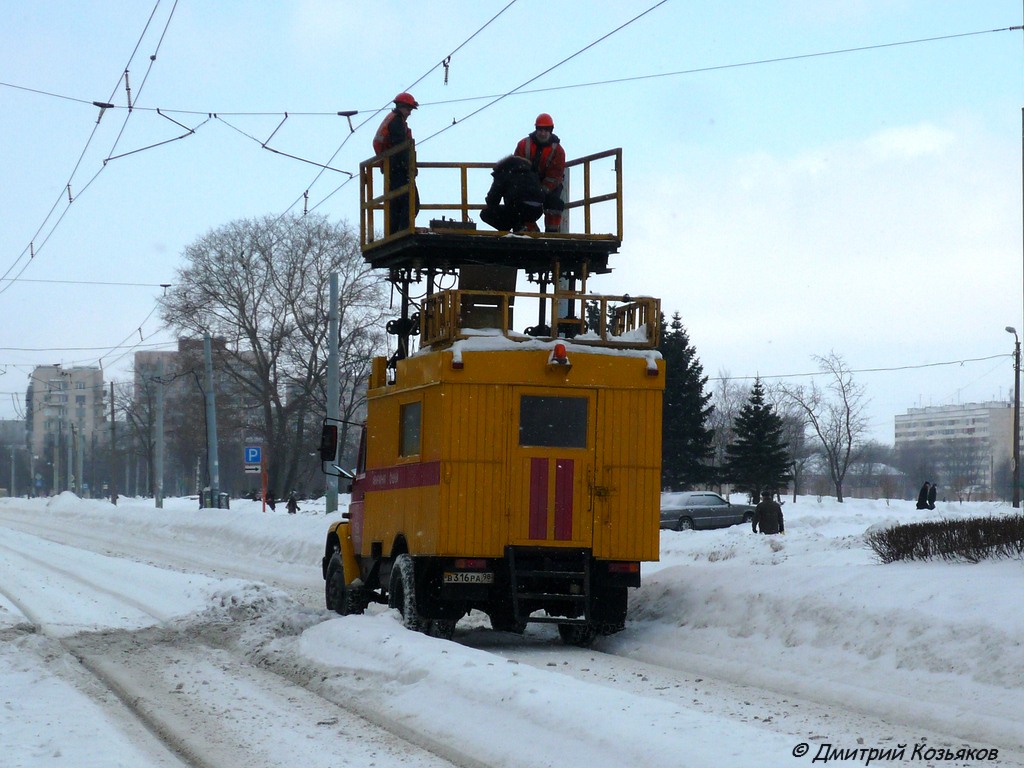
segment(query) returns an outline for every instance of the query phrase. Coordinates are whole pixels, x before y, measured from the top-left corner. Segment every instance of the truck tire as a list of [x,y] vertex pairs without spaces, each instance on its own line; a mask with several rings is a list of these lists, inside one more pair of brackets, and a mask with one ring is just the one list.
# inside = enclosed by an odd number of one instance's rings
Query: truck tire
[[428,628],[423,630],[430,636],[448,640],[452,639],[457,621],[448,619],[443,619],[425,620],[421,619],[421,623],[428,625]]
[[430,628],[430,622],[420,616],[417,608],[416,589],[414,569],[414,562],[411,556],[407,554],[401,554],[396,558],[391,570],[389,589],[389,606],[398,609],[402,617],[403,626],[410,630],[427,632]]
[[362,614],[365,608],[362,599],[362,593],[347,586],[344,581],[343,566],[340,555],[336,550],[328,564],[325,586],[325,603],[328,610],[332,610],[343,616],[353,614]]
[[592,644],[598,633],[597,628],[590,624],[558,624],[558,628],[559,634],[564,644],[586,648]]
[[495,607],[488,613],[493,631],[508,632],[522,634],[525,630],[526,626],[526,622],[521,620],[516,620],[511,603],[505,603]]

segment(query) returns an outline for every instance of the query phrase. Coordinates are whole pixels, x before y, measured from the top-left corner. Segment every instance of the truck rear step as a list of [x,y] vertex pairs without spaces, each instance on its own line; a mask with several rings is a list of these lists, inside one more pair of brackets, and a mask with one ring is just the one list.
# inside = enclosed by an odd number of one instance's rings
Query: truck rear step
[[[590,623],[591,594],[590,589],[590,554],[589,550],[562,548],[527,548],[510,546],[505,549],[510,575],[514,618],[517,622],[571,624],[585,625]],[[545,609],[547,616],[531,616],[532,611]],[[563,610],[572,616],[550,615]]]

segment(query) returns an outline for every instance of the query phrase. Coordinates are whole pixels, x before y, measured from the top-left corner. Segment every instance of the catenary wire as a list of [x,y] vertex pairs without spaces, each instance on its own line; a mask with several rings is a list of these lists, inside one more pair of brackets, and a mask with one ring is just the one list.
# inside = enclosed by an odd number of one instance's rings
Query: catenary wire
[[[71,192],[72,184],[84,158],[96,135],[100,124],[98,119],[92,127],[88,138],[64,186],[45,217],[24,249],[6,271],[0,276],[0,280],[7,278],[28,253],[29,258],[10,282],[0,289],[0,295],[7,291],[21,276],[40,251],[63,220],[74,199]],[[161,0],[156,0],[152,10],[120,76],[107,99],[107,104],[113,99],[125,78],[159,7]],[[36,250],[33,245],[47,225],[57,208],[65,197],[66,193],[68,200],[65,208]],[[102,166],[78,193],[79,196],[89,187],[105,166]],[[173,12],[173,8],[160,39],[161,44]],[[150,60],[150,69],[156,57],[155,52]],[[126,115],[125,125],[128,119]]]
[[[698,68],[695,69],[683,70],[667,73],[663,73],[611,80],[591,82],[592,83],[583,83],[572,85],[549,87],[551,88],[524,90],[522,86],[506,93],[493,96],[482,96],[472,97],[465,99],[459,99],[448,101],[428,102],[425,104],[440,104],[451,103],[476,99],[490,98],[495,100],[491,103],[496,103],[502,99],[510,95],[517,95],[547,91],[563,90],[571,88],[589,87],[603,85],[620,83],[655,78],[675,76],[740,67],[753,66],[763,64],[775,63],[815,57],[816,56],[824,56],[866,51],[876,49],[896,46],[899,45],[908,45],[918,43],[933,42],[939,40],[945,40],[960,37],[1012,30],[1018,30],[1022,27],[1009,27],[999,29],[987,30],[979,32],[964,33],[953,35],[949,35],[938,37],[923,38],[909,41],[906,41],[843,49],[832,51],[798,55],[738,63]],[[970,360],[965,361],[955,361],[948,363],[942,363],[928,364],[920,366],[906,366],[899,368],[894,368],[888,369],[884,368],[874,369],[866,369],[854,372],[872,372],[879,371],[900,370],[908,368],[927,367],[942,365],[964,364],[962,362],[973,362]],[[457,51],[467,43],[503,12],[509,8],[516,0],[512,0],[508,5],[479,30],[456,49],[453,53]],[[568,58],[557,64],[528,81],[527,83],[532,82],[558,66],[586,50],[585,47]],[[786,374],[781,376],[771,377],[760,377],[763,378],[784,378],[802,376],[813,376],[818,374]],[[461,122],[492,105],[488,104],[473,112],[468,115],[459,122]],[[342,143],[332,157],[332,161],[344,146],[351,134],[351,132]],[[419,82],[437,68],[440,64],[433,67],[422,77],[415,82]],[[316,181],[328,167],[324,165],[314,181]],[[443,131],[439,131],[433,134],[423,141],[429,140]],[[605,38],[602,38],[587,46],[587,48],[591,47]],[[34,92],[57,96],[56,94],[49,94],[45,92],[37,91],[32,91]],[[237,114],[256,114],[254,113],[234,113]],[[377,110],[374,115],[378,114],[382,110]],[[281,114],[279,113],[260,113],[263,114]],[[979,358],[979,360],[990,359],[992,358]],[[446,126],[445,130],[454,126]],[[359,126],[365,125],[366,120]],[[644,12],[645,14],[654,8]],[[0,85],[8,85],[1,82]],[[658,3],[655,7],[663,3]],[[413,86],[409,86],[410,88],[415,86],[414,82]],[[67,97],[62,97],[58,96],[60,98],[69,98]],[[367,119],[372,119],[373,115]],[[321,201],[318,206],[325,201]],[[307,113],[310,114],[319,114],[317,113]],[[34,90],[32,89],[23,89],[26,90]],[[303,114],[301,113],[292,113],[295,114]],[[335,194],[332,191],[331,195]],[[154,7],[154,14],[156,9]],[[76,171],[78,166],[76,164]],[[615,30],[609,35],[614,33]],[[164,31],[166,32],[166,26]],[[71,99],[77,101],[76,99]]]
[[[322,176],[324,170],[332,163],[355,133],[373,119],[392,102],[388,102],[375,110],[346,135],[327,162],[308,185],[302,194],[283,212],[282,216],[295,208]],[[506,5],[460,44],[445,57],[444,57],[410,85],[406,86],[404,90],[408,91],[414,88],[453,55],[463,48],[515,4],[519,0],[511,0]],[[355,174],[349,173],[349,178],[308,210],[314,211],[355,178]]]
[[[1009,353],[976,358],[966,358],[958,360],[898,366],[854,369],[849,370],[850,374],[883,373],[923,369],[957,365],[962,366],[966,363],[981,362],[1012,357]],[[811,378],[832,374],[824,371],[815,371],[815,372],[769,375],[708,377],[708,382],[735,381],[776,380],[798,378]]]

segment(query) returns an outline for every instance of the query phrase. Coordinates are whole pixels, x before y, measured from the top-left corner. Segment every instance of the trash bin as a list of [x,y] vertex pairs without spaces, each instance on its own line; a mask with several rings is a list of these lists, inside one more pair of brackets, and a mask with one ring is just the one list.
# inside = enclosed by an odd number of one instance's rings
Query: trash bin
[[230,509],[230,495],[226,492],[219,492],[217,500],[217,507],[221,509]]

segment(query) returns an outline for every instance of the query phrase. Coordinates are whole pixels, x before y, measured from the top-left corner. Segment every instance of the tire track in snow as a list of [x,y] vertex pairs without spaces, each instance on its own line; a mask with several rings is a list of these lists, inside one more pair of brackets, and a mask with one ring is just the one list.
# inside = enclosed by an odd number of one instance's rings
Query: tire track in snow
[[969,741],[973,747],[999,747],[1000,766],[1024,766],[1024,755],[1019,748],[1019,728],[1012,715],[1004,722],[994,723],[989,732],[967,736],[955,733],[955,716],[942,720],[920,713],[910,702],[896,702],[880,713],[882,694],[873,696],[874,709],[861,709],[837,681],[804,679],[818,693],[810,696],[808,688],[794,689],[785,674],[752,676],[747,667],[720,659],[703,657],[678,648],[671,666],[644,657],[642,627],[635,625],[624,634],[600,640],[591,649],[565,649],[553,633],[530,629],[525,637],[482,631],[463,634],[457,629],[455,641],[536,668],[674,704],[682,708],[710,712],[732,720],[754,724],[814,744],[826,742],[882,747],[925,740],[931,747],[944,746],[955,752]]
[[[242,606],[233,616],[175,616],[171,611],[155,609],[133,594],[143,586],[130,579],[121,587],[112,587],[103,576],[81,574],[91,564],[107,562],[110,573],[124,573],[124,562],[110,563],[111,558],[32,537],[28,539],[0,544],[3,597],[24,617],[4,633],[38,635],[50,650],[78,661],[73,667],[94,683],[73,685],[113,717],[119,730],[136,734],[133,740],[164,755],[153,760],[165,766],[170,755],[184,768],[268,768],[296,764],[306,768],[335,767],[341,754],[359,764],[399,764],[413,768],[481,768],[440,744],[434,749],[403,737],[399,723],[377,723],[355,712],[351,702],[333,703],[291,677],[252,665],[226,636],[251,630],[251,619],[265,607]],[[53,616],[64,615],[60,602],[71,612],[73,602],[101,603],[103,613],[116,612],[115,603],[149,618],[144,628],[84,628],[85,621],[55,621]],[[53,565],[50,551],[59,553],[64,565]],[[261,639],[272,643],[274,631],[266,630]],[[37,611],[31,603],[45,598],[45,605]],[[83,615],[96,615],[97,607]]]
[[[73,571],[15,548],[4,542],[0,542],[0,549],[6,552],[8,558],[12,555],[23,561],[40,567],[46,575],[58,574],[75,583],[84,587],[93,592],[103,594],[153,620],[159,624],[165,624],[171,618],[171,614],[153,610],[152,606],[134,598],[123,589],[113,589],[95,579],[84,576],[79,572]],[[33,612],[31,619],[33,623],[39,626],[49,626],[53,623]],[[8,598],[18,606],[21,611],[25,613],[24,601],[17,601],[14,596],[7,594]],[[52,546],[70,549],[64,545],[55,544]]]

